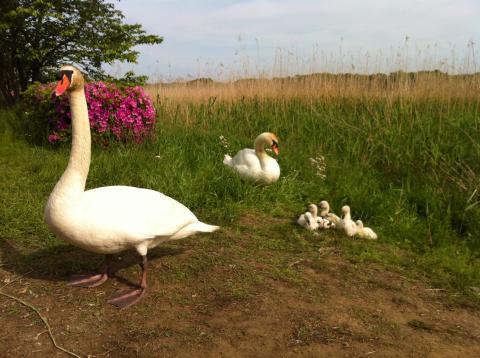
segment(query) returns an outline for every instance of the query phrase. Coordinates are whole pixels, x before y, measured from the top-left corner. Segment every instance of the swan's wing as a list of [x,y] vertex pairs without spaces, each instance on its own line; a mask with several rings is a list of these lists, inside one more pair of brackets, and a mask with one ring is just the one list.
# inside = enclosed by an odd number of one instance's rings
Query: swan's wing
[[307,229],[311,230],[315,230],[318,229],[319,225],[317,222],[316,218],[315,218],[311,215],[309,215],[308,218],[308,225]]
[[301,214],[297,220],[297,224],[302,225],[300,226],[305,226],[306,224],[306,219],[304,214]]
[[315,218],[314,219],[310,212],[306,212],[306,213],[300,215],[298,219],[297,218],[297,223],[308,230],[314,230],[318,228],[318,225]]
[[258,157],[253,149],[247,149],[243,149],[238,152],[232,159],[231,164],[233,167],[242,168],[247,168],[254,171],[261,170],[260,162]]
[[357,232],[357,227],[356,223],[351,220],[347,220],[343,219],[341,221],[341,227],[346,234],[351,237],[355,235]]
[[159,192],[151,190],[124,186],[109,186],[86,191],[79,206],[81,210],[79,217],[91,230],[96,231],[96,236],[104,236],[114,241],[115,237],[126,239],[130,237],[134,240],[162,237],[170,237],[186,226],[198,220],[194,214],[181,203]]
[[331,221],[334,224],[340,227],[341,225],[341,219],[336,214],[332,213],[328,213],[327,215],[327,219]]
[[363,227],[363,233],[364,237],[371,240],[375,240],[379,238],[378,237],[376,233],[370,228],[369,227],[365,227],[364,229]]

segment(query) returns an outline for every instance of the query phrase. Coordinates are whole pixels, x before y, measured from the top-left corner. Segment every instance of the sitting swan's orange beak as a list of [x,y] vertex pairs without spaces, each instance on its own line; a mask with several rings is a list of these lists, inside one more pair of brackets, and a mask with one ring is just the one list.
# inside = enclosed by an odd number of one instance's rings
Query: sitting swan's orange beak
[[274,143],[273,143],[271,147],[272,147],[272,149],[277,156],[279,155],[279,149],[278,144]]
[[55,89],[55,92],[56,96],[59,96],[63,94],[70,85],[70,80],[69,80],[67,75],[65,74],[63,74],[63,76],[61,80],[59,80]]

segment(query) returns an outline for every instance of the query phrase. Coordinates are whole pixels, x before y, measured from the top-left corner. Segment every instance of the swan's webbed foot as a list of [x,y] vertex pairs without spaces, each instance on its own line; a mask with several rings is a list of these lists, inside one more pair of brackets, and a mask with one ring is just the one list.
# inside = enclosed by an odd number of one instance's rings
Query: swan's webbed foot
[[142,263],[140,264],[142,269],[142,274],[140,286],[136,288],[129,288],[120,290],[116,292],[112,295],[107,302],[121,309],[129,307],[133,305],[139,301],[144,295],[146,291],[147,285],[147,269],[148,263],[146,255],[142,257]]
[[69,285],[74,286],[88,288],[96,287],[102,284],[108,279],[108,275],[105,273],[100,273],[102,274],[90,275],[74,275],[70,277]]
[[129,307],[136,303],[142,298],[146,291],[146,288],[140,288],[132,289],[128,288],[119,290],[112,295],[107,302],[121,309]]
[[100,269],[100,273],[92,275],[72,275],[69,281],[69,285],[73,286],[89,288],[96,287],[104,283],[108,278],[109,267],[113,255],[105,255],[105,259]]

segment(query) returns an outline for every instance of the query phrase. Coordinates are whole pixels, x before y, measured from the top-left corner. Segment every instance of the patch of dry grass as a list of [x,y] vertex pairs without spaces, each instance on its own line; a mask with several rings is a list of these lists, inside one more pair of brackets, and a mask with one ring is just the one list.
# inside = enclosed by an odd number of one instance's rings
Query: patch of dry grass
[[187,82],[159,83],[147,85],[146,90],[149,95],[158,101],[175,104],[182,103],[206,103],[210,101],[236,101],[254,98],[259,99],[280,99],[284,100],[295,99],[310,101],[318,99],[346,97],[377,99],[390,98],[427,99],[475,99],[480,95],[480,73],[469,75],[450,75],[437,71],[414,72],[410,73],[399,71],[388,74],[363,75],[355,74],[340,74],[336,75],[324,73],[271,79],[263,78],[255,78],[224,82],[217,82],[207,78],[202,78]]

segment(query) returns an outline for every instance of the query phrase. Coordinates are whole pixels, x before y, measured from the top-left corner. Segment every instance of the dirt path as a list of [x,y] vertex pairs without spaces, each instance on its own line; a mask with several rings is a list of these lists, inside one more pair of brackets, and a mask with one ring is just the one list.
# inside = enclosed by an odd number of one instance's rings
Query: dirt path
[[[96,260],[76,249],[63,253],[59,262],[45,273],[37,274],[6,265],[0,268],[0,290],[21,298],[35,305],[48,320],[60,345],[82,356],[111,357],[194,356],[210,357],[263,356],[364,357],[480,357],[480,311],[473,304],[452,300],[451,293],[430,288],[427,283],[385,270],[377,264],[354,264],[335,248],[326,248],[319,257],[310,255],[303,259],[295,252],[285,257],[282,270],[276,270],[278,258],[274,250],[259,250],[257,255],[248,243],[254,240],[246,233],[227,232],[220,235],[228,236],[220,245],[204,244],[200,241],[188,241],[181,247],[158,249],[151,262],[150,291],[141,303],[127,310],[119,311],[105,303],[106,299],[116,288],[124,286],[124,280],[111,280],[101,287],[90,289],[72,288],[66,285],[64,267],[80,255],[85,260]],[[53,347],[43,324],[33,311],[8,298],[0,296],[0,313],[2,329],[0,333],[0,357],[66,356]],[[127,280],[135,280],[138,274],[136,266],[120,271]],[[3,255],[8,251],[4,244]]]

